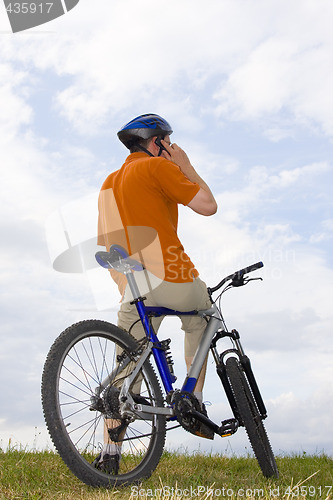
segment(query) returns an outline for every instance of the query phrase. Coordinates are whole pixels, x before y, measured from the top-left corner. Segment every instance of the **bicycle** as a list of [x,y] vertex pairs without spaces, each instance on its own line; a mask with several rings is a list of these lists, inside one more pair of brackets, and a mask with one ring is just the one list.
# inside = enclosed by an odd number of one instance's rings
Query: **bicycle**
[[[140,342],[124,330],[108,322],[97,320],[85,320],[70,326],[55,340],[46,359],[42,379],[42,402],[46,424],[56,449],[67,466],[82,482],[97,487],[109,487],[129,484],[149,477],[158,465],[165,443],[166,431],[181,426],[192,434],[197,431],[200,421],[211,429],[215,434],[224,437],[234,434],[240,426],[244,426],[259,465],[265,477],[279,477],[274,455],[263,422],[268,415],[252,371],[251,364],[242,347],[239,333],[235,330],[228,330],[221,312],[221,295],[231,287],[239,287],[259,278],[249,278],[247,274],[264,266],[259,262],[229,275],[208,291],[212,304],[210,309],[201,311],[180,312],[161,307],[146,306],[137,286],[134,271],[143,271],[143,266],[118,245],[112,245],[109,252],[96,252],[96,261],[104,267],[114,269],[125,274],[146,335]],[[206,319],[207,326],[190,368],[181,389],[173,389],[176,380],[170,348],[170,339],[160,341],[152,328],[151,321],[152,316],[178,316],[183,315],[199,315]],[[231,407],[233,417],[216,424],[200,411],[200,404],[193,394],[196,382],[208,352],[212,353],[217,372]],[[122,447],[119,467],[104,472],[96,467],[96,458],[101,450],[105,432],[108,439]],[[229,339],[232,346],[219,353],[216,345],[222,339]],[[223,288],[217,298],[213,301],[212,294]],[[159,375],[159,380],[152,365],[152,359]]]

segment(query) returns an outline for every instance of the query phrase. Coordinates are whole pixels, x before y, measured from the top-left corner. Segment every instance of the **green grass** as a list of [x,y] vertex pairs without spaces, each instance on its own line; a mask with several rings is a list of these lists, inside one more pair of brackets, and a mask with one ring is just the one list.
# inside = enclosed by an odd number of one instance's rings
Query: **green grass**
[[49,499],[66,500],[147,499],[155,498],[160,499],[177,500],[191,498],[209,499],[213,498],[282,499],[333,499],[332,479],[333,471],[333,459],[325,455],[299,455],[276,457],[281,477],[277,480],[268,480],[263,477],[255,460],[250,457],[227,457],[222,455],[182,454],[165,452],[158,467],[150,479],[144,481],[139,485],[111,490],[95,489],[80,482],[68,469],[57,454],[48,451],[36,452],[8,448],[5,452],[0,449],[0,500],[12,500],[27,499],[32,500]]

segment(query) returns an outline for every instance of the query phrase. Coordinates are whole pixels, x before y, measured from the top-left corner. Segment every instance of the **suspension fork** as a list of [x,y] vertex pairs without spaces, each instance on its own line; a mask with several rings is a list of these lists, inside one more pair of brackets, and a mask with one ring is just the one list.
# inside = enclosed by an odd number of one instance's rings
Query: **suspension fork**
[[[258,408],[261,418],[264,419],[267,417],[267,411],[253,373],[250,360],[246,354],[245,354],[240,341],[240,336],[237,330],[234,329],[230,332],[222,331],[217,334],[212,343],[211,349],[216,365],[217,372],[225,391],[232,410],[236,418],[238,418],[238,411],[236,403],[226,372],[224,357],[229,353],[235,353],[239,359],[239,361],[245,374]],[[229,336],[234,342],[236,349],[231,349],[224,351],[220,356],[216,348],[216,343],[218,339]]]
[[246,376],[251,389],[258,408],[260,414],[262,419],[265,419],[267,416],[267,411],[265,406],[260,392],[255,378],[253,373],[250,360],[248,356],[244,352],[240,340],[240,336],[237,330],[232,330],[234,342],[240,354],[239,359]]
[[[225,364],[223,360],[223,356],[226,352],[226,351],[220,355],[217,353],[216,345],[211,345],[211,351],[216,364],[216,370],[218,375],[220,379],[226,395],[232,411],[235,418],[240,422],[240,417],[234,395],[231,388],[226,372]],[[229,352],[234,351],[236,350],[229,350]]]

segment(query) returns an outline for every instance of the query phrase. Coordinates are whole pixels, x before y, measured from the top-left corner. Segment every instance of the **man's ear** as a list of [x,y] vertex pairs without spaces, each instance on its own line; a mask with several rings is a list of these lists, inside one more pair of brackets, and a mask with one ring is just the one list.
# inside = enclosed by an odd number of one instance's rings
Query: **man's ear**
[[160,148],[159,147],[155,142],[158,138],[159,137],[156,136],[152,137],[148,145],[147,149],[155,156],[157,156],[158,153]]

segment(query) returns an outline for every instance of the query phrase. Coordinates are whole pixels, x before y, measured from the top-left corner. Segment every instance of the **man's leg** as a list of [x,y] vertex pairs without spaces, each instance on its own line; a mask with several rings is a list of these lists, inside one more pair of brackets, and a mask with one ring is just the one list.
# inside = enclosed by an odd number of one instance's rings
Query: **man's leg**
[[[199,375],[194,391],[198,393],[202,393],[204,385],[206,373],[207,363],[207,357],[206,359]],[[193,361],[194,356],[185,356],[185,361],[187,369],[187,374]]]
[[[153,305],[158,305],[181,311],[185,311],[207,309],[211,307],[211,302],[207,290],[206,284],[201,279],[196,279],[192,282],[186,283],[180,283],[164,282],[158,287],[152,291]],[[185,361],[188,371],[207,324],[205,320],[198,316],[181,316],[182,328],[185,333]],[[196,385],[195,392],[198,393],[202,392],[205,378],[207,360],[206,360],[200,374]]]
[[[104,446],[100,458],[100,463],[104,462],[111,464],[109,468],[113,468],[113,472],[118,469],[121,456],[121,440],[125,437],[126,429],[122,430],[119,436],[119,442],[113,442],[109,436],[108,429],[113,429],[121,425],[121,420],[109,418],[104,420]],[[140,340],[145,338],[145,333],[137,312],[136,306],[127,300],[122,303],[118,314],[118,326],[129,332],[135,339]],[[130,391],[134,394],[140,394],[142,382],[142,378],[139,375]],[[163,318],[153,318],[153,326],[156,332],[157,331]],[[118,381],[116,381],[114,385],[120,389],[125,375],[121,373]],[[150,293],[144,295],[148,298],[145,302],[148,305],[151,300]],[[132,363],[126,368],[128,376],[131,373],[132,369],[131,367]],[[112,467],[112,462],[115,462],[115,467]]]

